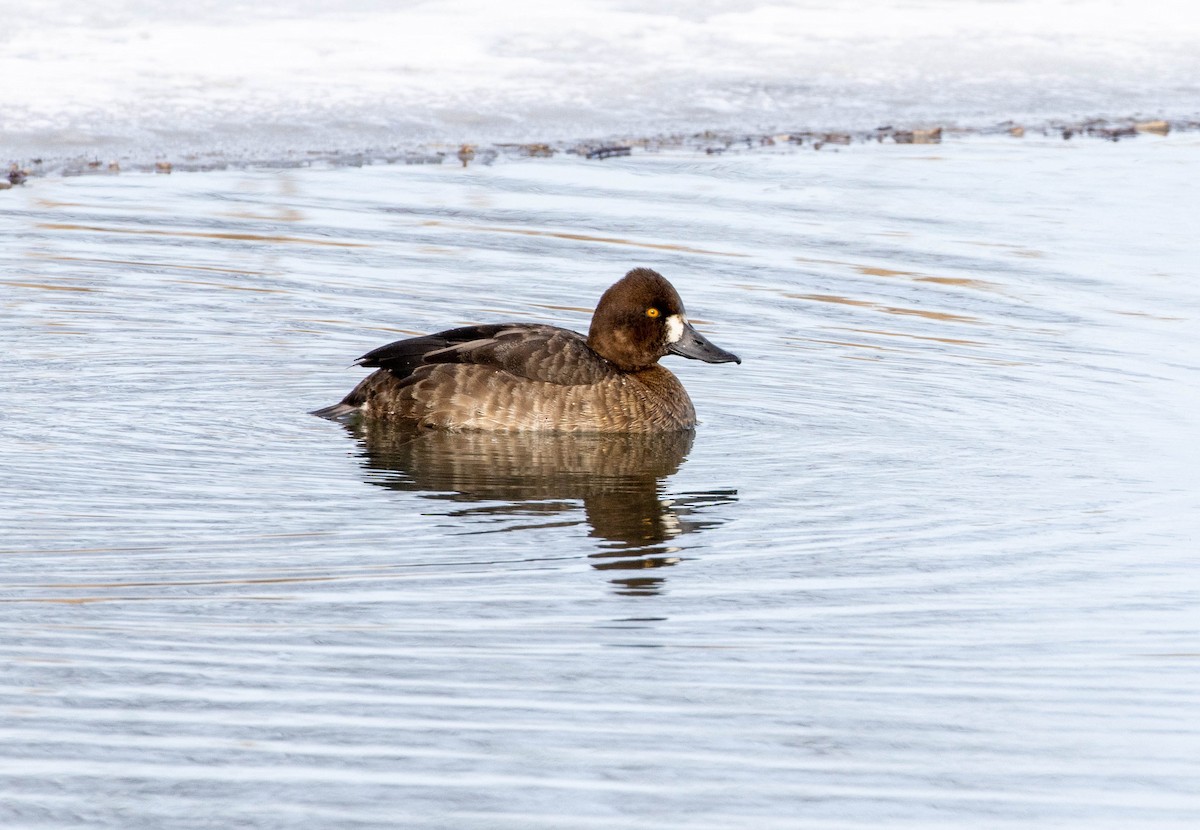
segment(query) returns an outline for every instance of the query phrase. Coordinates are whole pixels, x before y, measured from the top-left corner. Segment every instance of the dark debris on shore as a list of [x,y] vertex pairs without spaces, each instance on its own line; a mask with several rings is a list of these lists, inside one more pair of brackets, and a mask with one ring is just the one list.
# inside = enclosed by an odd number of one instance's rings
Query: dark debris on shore
[[0,191],[24,184],[29,178],[48,176],[114,175],[124,171],[147,173],[200,172],[231,169],[293,169],[317,166],[358,167],[379,164],[441,164],[451,158],[466,167],[472,164],[491,164],[500,158],[549,158],[559,153],[572,154],[596,161],[629,156],[636,152],[684,151],[712,155],[760,150],[773,147],[823,149],[867,143],[890,144],[940,144],[946,138],[994,135],[1007,135],[1017,139],[1035,135],[1062,139],[1091,138],[1115,142],[1145,134],[1164,136],[1172,132],[1200,130],[1200,120],[1133,119],[1096,119],[1080,121],[1049,122],[1033,127],[1009,121],[986,128],[963,128],[936,126],[909,128],[883,126],[870,130],[846,131],[823,131],[807,130],[765,133],[736,133],[718,131],[634,138],[554,143],[499,143],[484,145],[464,143],[455,148],[436,145],[361,152],[311,151],[274,158],[231,160],[216,154],[206,155],[186,154],[171,160],[161,158],[151,162],[126,159],[105,161],[95,158],[48,160],[40,158],[11,162],[6,179],[0,179]]

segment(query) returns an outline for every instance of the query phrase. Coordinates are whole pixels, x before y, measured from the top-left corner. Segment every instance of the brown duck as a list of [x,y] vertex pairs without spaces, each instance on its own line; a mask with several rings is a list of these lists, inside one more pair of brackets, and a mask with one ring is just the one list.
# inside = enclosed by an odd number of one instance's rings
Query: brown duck
[[394,342],[374,350],[355,361],[361,366],[378,369],[357,385],[340,403],[312,412],[320,417],[339,418],[353,414],[448,430],[599,432],[664,432],[694,428],[696,420],[693,404],[679,380],[657,362],[668,353],[713,363],[739,362],[739,357],[712,344],[689,324],[679,294],[663,276],[647,268],[635,268],[607,290],[600,299],[586,338],[577,332],[544,324],[508,323],[464,327]]

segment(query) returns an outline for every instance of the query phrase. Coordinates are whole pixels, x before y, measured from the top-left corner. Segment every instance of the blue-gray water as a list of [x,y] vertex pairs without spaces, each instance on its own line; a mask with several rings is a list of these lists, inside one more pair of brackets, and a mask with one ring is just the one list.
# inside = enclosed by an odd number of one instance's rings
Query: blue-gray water
[[[0,822],[6,828],[568,828],[1192,826],[1200,819],[1200,617],[1196,549],[1200,509],[1200,290],[1195,282],[1196,136],[1112,143],[977,138],[933,147],[875,146],[703,156],[675,152],[593,162],[567,156],[496,163],[46,179],[0,194],[0,660]],[[745,363],[718,367],[669,358],[696,402],[701,428],[677,441],[429,436],[414,445],[381,430],[358,432],[304,414],[339,399],[363,373],[346,367],[359,354],[398,337],[473,322],[537,319],[583,330],[600,291],[634,265],[655,266],[678,286],[694,322]]]

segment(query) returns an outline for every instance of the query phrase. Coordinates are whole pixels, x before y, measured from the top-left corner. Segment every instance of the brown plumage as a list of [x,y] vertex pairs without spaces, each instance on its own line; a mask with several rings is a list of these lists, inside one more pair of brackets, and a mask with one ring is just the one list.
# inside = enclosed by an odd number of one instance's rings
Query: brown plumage
[[587,338],[573,331],[547,325],[514,323],[471,326],[395,342],[371,351],[356,362],[377,369],[339,403],[312,413],[333,419],[355,413],[428,427],[455,430],[609,432],[650,432],[689,429],[695,426],[695,411],[685,389],[671,372],[656,363],[670,352],[715,363],[741,360],[710,343],[687,322],[680,296],[665,278],[650,269],[636,268],[607,290],[597,306]]

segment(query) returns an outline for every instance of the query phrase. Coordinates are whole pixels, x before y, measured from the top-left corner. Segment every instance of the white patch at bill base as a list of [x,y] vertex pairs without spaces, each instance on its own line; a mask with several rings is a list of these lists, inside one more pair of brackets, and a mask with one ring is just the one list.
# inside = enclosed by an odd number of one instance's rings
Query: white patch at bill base
[[682,316],[678,314],[674,314],[666,317],[667,342],[672,343],[676,343],[683,337],[684,327],[686,322]]

